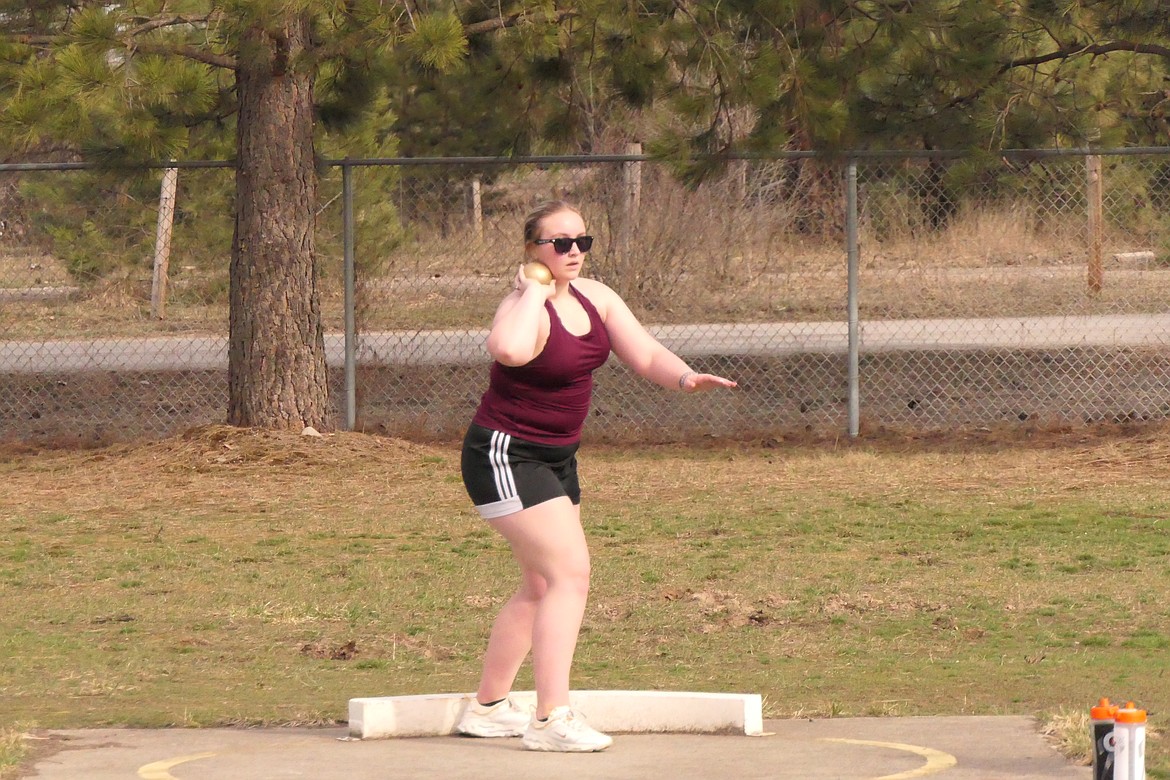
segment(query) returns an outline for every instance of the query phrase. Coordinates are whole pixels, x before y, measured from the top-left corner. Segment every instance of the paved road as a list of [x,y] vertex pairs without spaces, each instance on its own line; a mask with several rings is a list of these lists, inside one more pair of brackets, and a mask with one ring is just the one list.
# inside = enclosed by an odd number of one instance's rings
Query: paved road
[[48,735],[57,751],[41,758],[23,777],[41,780],[275,780],[279,778],[311,778],[315,780],[400,780],[419,778],[462,780],[551,780],[568,777],[578,780],[670,780],[735,778],[745,780],[908,780],[930,777],[939,780],[1089,780],[1092,771],[1062,758],[1039,734],[1033,720],[1023,717],[929,717],[764,721],[768,737],[700,735],[617,735],[614,747],[604,753],[584,755],[536,754],[521,750],[517,740],[481,740],[456,737],[350,741],[346,729],[194,730],[118,730],[56,731]]
[[[920,350],[1047,349],[1074,347],[1164,347],[1170,344],[1170,313],[1164,314],[961,319],[873,320],[859,324],[861,349],[867,352]],[[227,366],[227,337],[172,336],[167,337],[45,341],[0,341],[0,373],[107,371],[216,370]],[[798,323],[701,324],[657,326],[649,328],[667,346],[684,356],[725,355],[780,355],[802,353],[846,352],[849,334],[845,322],[806,322]],[[484,346],[487,330],[381,331],[362,335],[357,358],[360,364],[466,364],[487,360]],[[344,336],[334,333],[326,335],[327,361],[334,366],[344,365]]]

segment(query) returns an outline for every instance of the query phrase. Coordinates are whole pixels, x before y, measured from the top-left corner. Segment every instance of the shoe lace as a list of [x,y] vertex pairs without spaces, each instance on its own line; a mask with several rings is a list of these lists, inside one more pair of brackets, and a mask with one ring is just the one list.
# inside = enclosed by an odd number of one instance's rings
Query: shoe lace
[[567,730],[578,732],[587,732],[589,728],[587,723],[577,715],[574,711],[570,710],[563,717],[562,721]]

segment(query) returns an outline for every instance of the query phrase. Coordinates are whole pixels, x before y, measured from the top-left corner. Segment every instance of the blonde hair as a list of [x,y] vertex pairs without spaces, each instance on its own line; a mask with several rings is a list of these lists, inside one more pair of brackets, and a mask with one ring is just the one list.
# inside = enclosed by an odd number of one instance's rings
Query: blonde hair
[[580,215],[579,210],[565,200],[550,200],[539,205],[527,216],[524,225],[524,241],[526,245],[539,238],[539,230],[544,219],[562,211],[569,211]]

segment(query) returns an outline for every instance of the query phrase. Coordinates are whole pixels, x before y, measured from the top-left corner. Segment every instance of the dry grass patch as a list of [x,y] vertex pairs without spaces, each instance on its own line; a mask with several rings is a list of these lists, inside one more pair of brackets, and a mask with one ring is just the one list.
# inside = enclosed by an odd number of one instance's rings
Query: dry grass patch
[[0,780],[6,780],[17,777],[16,768],[25,756],[25,742],[23,732],[15,728],[0,728]]
[[1088,710],[1084,708],[1072,710],[1062,708],[1043,717],[1041,732],[1063,755],[1067,756],[1077,764],[1086,766],[1091,765],[1094,751],[1090,721]]

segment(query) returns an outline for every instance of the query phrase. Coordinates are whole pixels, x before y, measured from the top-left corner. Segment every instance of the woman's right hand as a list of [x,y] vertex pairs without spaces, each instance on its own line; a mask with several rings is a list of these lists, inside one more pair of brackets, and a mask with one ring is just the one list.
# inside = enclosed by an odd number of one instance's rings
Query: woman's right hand
[[514,282],[514,290],[518,290],[522,296],[530,289],[535,287],[540,289],[544,299],[548,299],[554,296],[556,292],[556,287],[555,280],[551,281],[547,284],[543,284],[536,280],[528,277],[524,273],[524,263],[518,267]]
[[499,304],[487,340],[488,353],[502,365],[517,366],[530,362],[542,350],[547,334],[549,317],[545,312],[545,301],[555,293],[555,283],[543,284],[524,276],[521,266],[513,280],[513,292],[508,294]]

